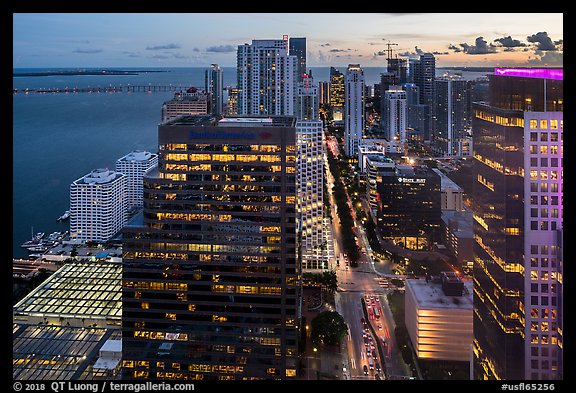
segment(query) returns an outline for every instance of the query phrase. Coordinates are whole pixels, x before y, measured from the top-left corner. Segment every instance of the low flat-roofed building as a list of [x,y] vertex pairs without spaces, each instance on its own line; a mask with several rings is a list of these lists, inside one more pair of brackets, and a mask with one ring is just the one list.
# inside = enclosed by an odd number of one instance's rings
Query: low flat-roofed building
[[74,262],[63,266],[16,304],[13,308],[13,323],[32,324],[44,324],[83,327],[93,326],[119,329],[121,325],[122,306],[121,301],[121,287],[122,267],[121,263],[95,262]]
[[112,368],[103,372],[100,367],[94,370],[95,363],[99,362],[101,350],[109,341],[118,341],[120,337],[120,330],[97,327],[89,328],[66,326],[21,324],[13,323],[13,380],[56,380],[60,381],[77,380],[112,379],[118,376],[117,368]]
[[464,281],[453,272],[442,272],[442,278],[426,279],[406,279],[405,306],[405,322],[412,344],[419,359],[426,359],[456,361],[469,361],[473,339],[472,292],[473,285],[471,280]]

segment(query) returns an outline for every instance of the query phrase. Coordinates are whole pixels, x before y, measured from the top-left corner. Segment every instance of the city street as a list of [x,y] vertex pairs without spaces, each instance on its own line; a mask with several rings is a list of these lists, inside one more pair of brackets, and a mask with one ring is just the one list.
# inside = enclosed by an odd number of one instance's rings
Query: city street
[[[369,365],[369,359],[364,337],[365,331],[362,322],[364,315],[361,300],[365,295],[378,297],[380,318],[376,321],[370,320],[377,335],[374,340],[385,340],[384,362],[386,369],[386,375],[409,377],[409,370],[403,361],[394,337],[395,322],[385,296],[387,292],[393,290],[387,288],[389,282],[388,277],[399,277],[391,274],[391,261],[375,262],[371,257],[371,250],[362,227],[356,224],[355,232],[358,236],[358,240],[361,250],[357,268],[352,268],[346,260],[342,250],[340,229],[340,225],[335,202],[331,193],[330,198],[333,228],[335,256],[338,262],[336,269],[339,287],[335,295],[336,309],[343,317],[348,325],[349,329],[346,345],[347,359],[341,359],[351,379],[375,379],[376,372],[368,367],[368,376],[363,369],[364,365]],[[334,179],[329,170],[327,173],[328,189],[331,189]],[[378,263],[380,272],[376,271],[374,263]],[[380,378],[385,379],[384,374],[380,372]],[[378,355],[379,363],[382,364],[382,359]],[[380,324],[382,329],[377,329]]]

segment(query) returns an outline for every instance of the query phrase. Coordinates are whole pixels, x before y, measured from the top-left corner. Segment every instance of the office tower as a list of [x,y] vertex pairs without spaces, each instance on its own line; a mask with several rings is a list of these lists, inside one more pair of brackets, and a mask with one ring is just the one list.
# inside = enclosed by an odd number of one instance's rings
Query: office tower
[[332,111],[332,117],[334,121],[337,125],[343,124],[344,106],[345,99],[344,98],[345,89],[344,86],[344,75],[335,68],[331,66],[330,71],[330,88],[329,92],[330,98],[330,103]]
[[324,174],[324,152],[322,143],[323,121],[316,119],[303,119],[296,122],[297,134],[297,196],[298,226],[301,237],[301,245],[302,267],[303,271],[328,269],[328,258],[326,252],[324,230],[324,206],[323,202]]
[[424,131],[424,139],[429,140],[432,127],[432,121],[433,115],[435,68],[435,58],[433,54],[429,53],[425,53],[421,55],[419,60],[412,63],[413,67],[413,83],[418,86],[420,95],[419,100],[421,105],[426,105],[429,109],[429,115],[426,124],[426,128]]
[[296,104],[296,116],[298,120],[309,120],[318,119],[319,114],[318,89],[314,83],[314,79],[306,74],[304,74],[302,78],[302,82],[299,83]]
[[291,37],[289,40],[289,54],[297,57],[297,82],[301,82],[303,79],[303,77],[306,73],[306,38],[298,38]]
[[127,219],[127,176],[121,173],[101,168],[95,170],[73,182],[70,187],[70,233],[72,240],[105,242],[114,236],[123,226]]
[[236,88],[229,88],[228,91],[228,100],[227,111],[227,115],[232,116],[238,115],[238,102],[239,90]]
[[296,257],[296,133],[294,117],[273,116],[217,118],[213,116],[184,116],[158,126],[159,160],[157,168],[144,177],[144,211],[123,230],[123,362],[134,366],[123,370],[127,378],[210,380],[237,379],[288,379],[296,377],[299,293],[297,282],[300,272]]
[[117,160],[116,165],[116,171],[125,174],[127,179],[127,187],[126,191],[127,199],[127,208],[129,212],[132,209],[143,207],[143,176],[149,169],[157,165],[158,161],[158,155],[145,151],[135,150]]
[[224,90],[223,83],[223,72],[221,68],[218,64],[211,64],[210,69],[210,74],[208,91],[210,94],[211,105],[210,112],[211,113],[218,116],[224,114],[223,109],[223,94]]
[[318,85],[319,104],[324,104],[329,105],[330,103],[330,82],[324,82],[320,81]]
[[345,154],[349,157],[356,157],[358,150],[358,141],[362,138],[365,122],[365,102],[364,91],[365,83],[363,71],[359,64],[350,64],[347,69],[345,76],[345,101],[344,112],[345,128],[344,132],[345,146]]
[[185,91],[176,92],[173,99],[170,100],[163,103],[161,110],[161,116],[162,122],[168,121],[180,115],[200,115],[209,113],[210,103],[208,94],[204,91],[200,91],[195,87],[191,87]]
[[400,148],[402,148],[406,142],[407,114],[407,103],[406,92],[399,86],[391,86],[385,93],[382,101],[384,108],[382,115],[383,120],[382,125],[386,139]]
[[370,208],[375,212],[378,206],[378,200],[377,185],[376,181],[378,176],[394,174],[395,170],[395,164],[393,160],[382,152],[383,153],[369,153],[363,155],[363,165],[365,169],[366,177],[366,195]]
[[563,111],[532,111],[524,113],[524,175],[524,211],[525,323],[525,379],[534,380],[562,379],[563,321],[562,323],[563,293],[562,279],[563,269],[562,245],[563,229]]
[[377,222],[378,228],[383,238],[403,247],[409,249],[421,250],[430,249],[434,241],[438,241],[440,237],[441,215],[440,201],[441,193],[441,181],[439,176],[430,168],[423,166],[396,165],[395,171],[390,173],[381,172],[376,178],[377,202]]
[[438,155],[450,157],[455,156],[461,156],[461,152],[460,145],[467,135],[469,114],[468,110],[469,94],[469,85],[467,81],[456,75],[447,75],[435,80],[435,99],[434,144],[433,149]]
[[562,379],[562,310],[561,271],[562,189],[563,71],[550,69],[516,69],[496,68],[490,78],[490,103],[474,103],[473,131],[474,159],[472,203],[474,232],[474,379]]
[[270,40],[253,40],[251,44],[239,45],[237,53],[237,86],[239,90],[238,103],[238,114],[243,115],[294,115],[297,89],[297,56],[289,55],[288,40]]

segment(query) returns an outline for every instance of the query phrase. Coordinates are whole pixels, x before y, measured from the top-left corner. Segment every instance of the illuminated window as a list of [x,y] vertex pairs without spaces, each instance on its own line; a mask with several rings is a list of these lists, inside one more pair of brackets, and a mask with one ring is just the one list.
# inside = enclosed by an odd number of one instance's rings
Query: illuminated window
[[538,127],[538,121],[535,119],[531,119],[529,123],[530,130],[531,129],[537,129]]
[[142,302],[141,304],[141,308],[144,309],[149,309],[149,303],[147,302]]
[[543,129],[547,129],[548,127],[548,121],[544,119],[540,120],[540,128]]

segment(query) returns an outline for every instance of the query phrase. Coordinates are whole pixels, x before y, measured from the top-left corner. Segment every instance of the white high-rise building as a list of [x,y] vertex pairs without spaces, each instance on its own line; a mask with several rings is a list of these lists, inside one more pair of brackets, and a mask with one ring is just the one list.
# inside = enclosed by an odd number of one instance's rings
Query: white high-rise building
[[71,238],[75,240],[104,242],[113,237],[123,226],[127,220],[127,200],[126,196],[127,184],[127,176],[122,173],[100,168],[95,170],[72,183],[70,187],[70,230]]
[[289,55],[288,39],[286,35],[285,39],[277,40],[272,39],[264,40],[253,40],[251,44],[238,45],[237,54],[237,86],[239,90],[238,101],[238,115],[295,115],[295,109],[297,89],[297,69],[298,57],[294,55]]
[[382,115],[386,119],[386,123],[383,125],[385,132],[385,137],[394,145],[402,148],[406,142],[407,112],[407,100],[406,93],[401,86],[393,85],[384,93],[384,108],[385,114]]
[[359,64],[349,64],[344,78],[345,92],[344,96],[345,98],[344,112],[345,124],[344,136],[345,142],[345,152],[348,157],[356,157],[358,150],[358,145],[359,141],[362,137],[365,123],[365,81],[363,71]]
[[127,198],[128,200],[127,209],[140,208],[143,204],[143,176],[148,170],[158,164],[158,155],[145,151],[135,150],[117,160],[116,165],[116,171],[125,174],[127,177]]
[[532,373],[550,372],[558,375],[560,368],[557,344],[563,339],[557,333],[563,329],[562,303],[563,299],[563,165],[563,112],[552,111],[546,112],[524,111],[524,243],[525,341],[525,375],[527,379],[540,379]]
[[301,236],[302,269],[307,270],[324,270],[329,268],[324,233],[324,209],[323,196],[324,174],[324,153],[322,141],[323,124],[322,120],[300,120],[296,122],[297,136],[297,154],[296,158],[297,174],[297,198],[298,226]]

